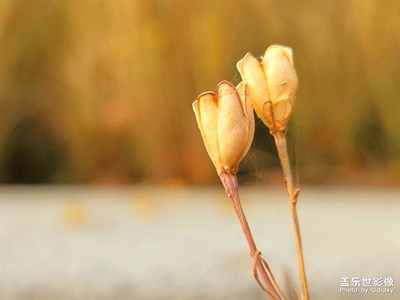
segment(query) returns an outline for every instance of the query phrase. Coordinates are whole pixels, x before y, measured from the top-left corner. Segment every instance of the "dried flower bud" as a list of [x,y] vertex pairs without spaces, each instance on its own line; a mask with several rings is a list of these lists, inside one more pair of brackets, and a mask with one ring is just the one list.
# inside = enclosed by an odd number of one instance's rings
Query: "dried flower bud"
[[293,65],[292,50],[289,48],[276,45],[272,45],[266,51],[261,63],[248,52],[244,58],[237,63],[237,67],[242,77],[243,82],[247,85],[250,97],[253,103],[255,112],[258,116],[269,128],[272,132],[279,131],[284,132],[286,128],[288,121],[293,111],[298,82],[296,73]]
[[238,85],[237,90],[230,82],[223,81],[218,84],[218,95],[212,92],[206,92],[199,95],[197,100],[193,102],[193,109],[195,113],[198,126],[201,132],[206,149],[219,174],[226,172],[232,174],[236,174],[240,162],[247,153],[253,140],[254,132],[254,118],[252,110],[252,104],[247,94],[247,90],[243,84]]

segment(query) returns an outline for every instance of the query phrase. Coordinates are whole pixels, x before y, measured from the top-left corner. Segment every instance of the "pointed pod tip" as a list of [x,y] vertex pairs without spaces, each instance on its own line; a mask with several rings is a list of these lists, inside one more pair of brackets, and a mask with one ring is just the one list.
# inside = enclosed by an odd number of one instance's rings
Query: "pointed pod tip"
[[238,61],[236,65],[238,70],[239,70],[240,73],[242,66],[243,62],[249,59],[254,58],[254,56],[249,52],[247,52],[243,58]]
[[206,91],[208,92],[204,92],[202,93],[198,96],[196,101],[205,96],[215,96],[215,93],[211,91]]
[[217,105],[218,101],[218,97],[217,96],[214,92],[210,91],[207,92],[204,92],[199,95],[197,99],[193,103],[193,109],[199,111],[200,109],[200,105],[204,105],[202,104],[211,102]]
[[292,48],[285,46],[275,44],[268,47],[265,53],[265,55],[266,57],[268,52],[269,54],[279,52],[284,54],[290,61],[293,65],[293,52]]
[[243,63],[243,61],[247,60],[248,59],[254,58],[253,54],[252,54],[249,52],[248,51],[242,59],[238,61],[236,65],[238,65],[238,66]]
[[251,52],[247,52],[244,57],[243,59],[245,59],[249,57],[254,57]]
[[244,75],[245,77],[245,73],[256,66],[260,64],[261,59],[252,55],[252,53],[248,52],[247,52],[245,56],[240,60],[238,61],[236,65],[237,69],[243,78]]
[[197,100],[193,103],[208,99],[210,99],[215,102],[217,97],[215,93],[211,91],[206,91],[208,92],[204,92],[200,94],[197,98]]
[[224,80],[225,81],[221,81],[217,86],[218,92],[219,97],[225,96],[226,95],[237,94],[237,93],[236,89],[234,85],[228,81]]
[[226,80],[222,80],[222,81],[218,83],[217,88],[218,88],[223,85],[228,85],[233,87],[233,84],[230,82]]

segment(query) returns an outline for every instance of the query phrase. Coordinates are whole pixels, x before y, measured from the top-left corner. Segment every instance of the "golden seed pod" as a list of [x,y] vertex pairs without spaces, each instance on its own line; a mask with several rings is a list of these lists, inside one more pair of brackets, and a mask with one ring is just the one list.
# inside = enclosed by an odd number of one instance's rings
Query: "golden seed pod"
[[196,101],[193,102],[193,108],[200,131],[207,151],[219,174],[226,172],[234,175],[237,171],[239,163],[247,153],[253,140],[254,132],[254,120],[252,104],[244,84],[240,83],[236,89],[230,82],[223,81],[218,84],[218,94],[211,92],[206,92],[199,95]]
[[241,75],[243,81],[248,88],[250,97],[253,103],[254,109],[259,118],[268,126],[271,132],[279,131],[284,132],[289,119],[293,111],[295,100],[295,96],[298,84],[298,80],[293,63],[292,51],[290,48],[277,45],[272,45],[266,51],[264,56],[260,62],[249,53],[246,54],[244,58],[237,63],[237,68]]

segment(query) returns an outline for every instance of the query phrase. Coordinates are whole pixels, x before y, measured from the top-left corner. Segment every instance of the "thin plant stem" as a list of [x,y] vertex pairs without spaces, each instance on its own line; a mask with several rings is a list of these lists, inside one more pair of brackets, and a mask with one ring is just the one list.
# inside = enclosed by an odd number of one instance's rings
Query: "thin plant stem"
[[[282,299],[271,280],[264,266],[263,260],[260,256],[260,253],[257,248],[254,240],[249,226],[241,205],[238,189],[237,177],[236,176],[226,172],[223,172],[220,174],[220,178],[229,197],[232,200],[236,214],[240,222],[250,250],[250,255],[255,259],[255,263],[254,274],[255,278],[262,288],[274,299]],[[265,283],[266,288],[263,287],[258,278],[257,269],[261,275]],[[286,300],[286,296],[283,296]],[[282,290],[278,287],[280,291]]]
[[296,206],[299,193],[300,190],[294,187],[294,184],[291,171],[288,153],[285,133],[277,131],[278,132],[273,133],[278,153],[281,163],[289,197],[292,217],[296,240],[296,245],[298,260],[299,276],[301,284],[301,291],[302,289],[301,298],[303,300],[309,300],[309,294],[306,276],[303,254],[300,230],[297,212],[297,206]]

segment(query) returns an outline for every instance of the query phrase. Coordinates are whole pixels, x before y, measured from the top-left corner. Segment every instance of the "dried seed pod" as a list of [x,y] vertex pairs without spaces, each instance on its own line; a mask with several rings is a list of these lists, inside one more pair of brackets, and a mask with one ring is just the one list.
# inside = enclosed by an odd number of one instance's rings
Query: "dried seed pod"
[[237,63],[237,67],[242,77],[243,82],[247,85],[250,97],[253,103],[254,109],[259,118],[268,126],[271,132],[279,131],[284,132],[294,107],[295,101],[295,96],[298,84],[298,80],[293,63],[292,50],[289,48],[276,45],[272,45],[266,51],[264,56],[260,62],[249,53],[246,54],[244,58]]
[[236,174],[240,162],[248,151],[252,142],[254,134],[254,120],[252,104],[247,92],[245,84],[238,84],[238,90],[230,83],[224,80],[218,84],[218,94],[211,92],[207,92],[200,94],[197,100],[193,102],[193,109],[195,113],[198,126],[201,132],[206,149],[219,174],[226,172],[232,174]]

